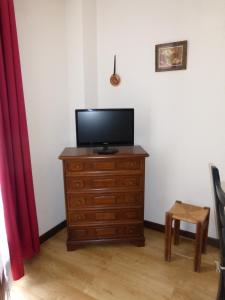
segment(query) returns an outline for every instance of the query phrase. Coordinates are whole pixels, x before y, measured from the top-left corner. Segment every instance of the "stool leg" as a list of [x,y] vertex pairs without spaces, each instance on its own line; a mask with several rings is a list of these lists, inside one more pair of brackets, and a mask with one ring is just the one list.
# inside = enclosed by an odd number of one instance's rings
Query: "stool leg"
[[204,225],[205,227],[204,226],[203,240],[202,253],[206,253],[207,240],[208,236],[209,219],[210,213],[210,208],[207,207],[206,209],[208,209],[208,215]]
[[174,223],[174,245],[178,245],[179,243],[179,239],[180,225],[180,220],[175,220]]
[[203,227],[201,222],[199,222],[197,223],[196,238],[196,247],[195,252],[194,267],[194,271],[196,272],[200,272],[201,258],[202,247],[203,237]]
[[171,259],[171,246],[172,230],[172,214],[168,212],[167,211],[166,216],[165,225],[166,223],[165,230],[165,259],[166,261],[170,261]]

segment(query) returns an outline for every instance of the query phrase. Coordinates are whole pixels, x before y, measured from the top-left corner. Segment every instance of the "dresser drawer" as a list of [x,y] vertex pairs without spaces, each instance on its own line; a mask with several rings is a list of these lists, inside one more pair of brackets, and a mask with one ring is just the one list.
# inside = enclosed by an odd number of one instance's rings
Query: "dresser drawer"
[[84,223],[85,224],[92,222],[93,223],[103,223],[101,222],[108,223],[106,222],[111,223],[121,221],[139,221],[143,220],[143,209],[141,208],[136,208],[132,209],[113,209],[97,210],[75,211],[69,211],[68,214],[68,221],[69,225],[73,225],[80,224]]
[[144,160],[140,158],[136,158],[114,159],[109,159],[106,158],[102,159],[95,159],[94,161],[88,160],[68,160],[64,162],[65,170],[67,175],[79,172],[84,172],[109,171],[113,171],[138,170],[142,170],[144,165]]
[[111,193],[113,192],[107,193],[108,192],[102,193],[104,192],[98,193],[73,193],[69,194],[68,192],[67,196],[66,194],[67,200],[68,209],[71,210],[79,208],[84,208],[92,206],[93,207],[102,207],[106,206],[110,207],[127,206],[143,206],[144,198],[144,193],[141,191],[137,192],[129,192],[123,193],[117,192]]
[[109,189],[116,188],[137,188],[142,189],[144,185],[143,175],[123,175],[125,176],[117,175],[107,175],[105,176],[76,176],[72,177],[68,176],[66,178],[66,188],[67,192],[73,192],[85,190],[90,189],[104,189],[111,188]]
[[127,237],[125,238],[143,236],[143,225],[141,224],[136,224],[128,225],[125,224],[121,225],[99,226],[86,226],[72,227],[68,228],[69,240],[88,240],[115,238],[120,238]]

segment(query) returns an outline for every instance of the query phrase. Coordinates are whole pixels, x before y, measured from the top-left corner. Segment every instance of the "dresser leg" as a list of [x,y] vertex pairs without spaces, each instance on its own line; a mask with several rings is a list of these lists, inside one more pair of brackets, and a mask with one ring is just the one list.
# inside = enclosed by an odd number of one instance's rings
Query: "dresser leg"
[[134,241],[130,242],[134,245],[138,247],[144,247],[145,245],[145,238],[144,240],[136,241]]
[[67,251],[72,251],[77,250],[83,248],[84,248],[85,245],[79,245],[81,244],[77,245],[73,243],[67,242]]

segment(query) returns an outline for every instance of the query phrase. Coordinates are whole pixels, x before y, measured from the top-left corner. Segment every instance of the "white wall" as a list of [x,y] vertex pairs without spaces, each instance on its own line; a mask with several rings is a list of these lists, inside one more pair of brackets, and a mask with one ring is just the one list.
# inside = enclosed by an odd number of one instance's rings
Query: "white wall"
[[97,34],[96,29],[97,31],[96,20],[96,0],[83,0],[82,2],[83,8],[82,12],[83,20],[83,42],[84,64],[84,70],[85,70],[84,74],[85,96],[86,108],[93,108],[97,106],[97,97],[98,99],[97,92]]
[[64,147],[70,143],[68,131],[69,125],[69,116],[66,79],[67,79],[65,33],[65,6],[64,1],[58,0],[14,0],[19,41],[24,89],[29,135],[34,185],[40,234],[44,233],[65,219],[63,180],[61,163],[57,158]]
[[[98,85],[99,107],[135,107],[135,143],[141,145],[151,154],[147,161],[146,176],[145,219],[159,223],[164,224],[165,211],[169,209],[175,200],[182,200],[193,204],[213,207],[208,164],[212,162],[216,163],[221,170],[221,175],[225,177],[225,120],[224,116],[225,104],[224,84],[225,80],[225,61],[223,57],[225,50],[225,41],[224,37],[225,27],[225,0],[206,1],[198,0],[183,1],[147,0],[136,1],[122,0],[97,0],[98,65]],[[154,68],[154,58],[155,44],[177,41],[188,39],[188,55],[187,70],[155,73]],[[113,53],[117,54],[118,72],[122,79],[120,87],[112,87],[109,83],[109,79],[113,66]],[[215,236],[214,217],[212,211],[210,226],[210,236]]]
[[[225,62],[223,55],[225,51],[224,31],[225,27],[225,0],[206,1],[198,0],[183,1],[145,0],[117,0],[113,1],[105,0],[14,0],[17,21],[31,150],[31,153],[40,235],[64,220],[65,216],[61,161],[56,160],[64,146],[75,146],[74,108],[88,107],[135,107],[135,143],[143,146],[151,155],[147,160],[146,175],[145,219],[164,224],[164,213],[176,199],[205,206],[213,206],[211,194],[208,163],[215,162],[220,168],[221,174],[225,179],[225,139],[224,130],[225,124],[224,111],[225,107],[224,94]],[[154,44],[188,39],[188,61],[187,70],[170,72],[154,73]],[[122,79],[120,86],[112,87],[108,82],[113,70],[113,54],[117,54],[117,70]],[[213,213],[211,217],[210,235],[215,236]]]
[[96,5],[96,0],[14,0],[18,34],[27,117],[35,194],[40,235],[44,233],[64,220],[65,216],[62,164],[57,158],[65,147],[74,146],[76,142],[74,112],[75,108],[97,107],[97,72]]
[[67,78],[69,107],[70,133],[70,140],[73,141],[73,147],[76,143],[75,130],[74,109],[83,108],[89,107],[90,108],[97,106],[97,48],[96,25],[96,0],[65,0],[66,10],[66,36],[67,58],[67,66],[68,74]]
[[84,64],[83,29],[83,21],[82,8],[83,10],[82,0],[65,0],[66,14],[66,46],[67,54],[66,58],[67,70],[67,78],[68,100],[68,104],[69,120],[70,124],[68,129],[70,133],[70,140],[73,141],[71,146],[75,146],[76,142],[75,131],[75,119],[74,121],[75,108],[85,108],[85,95],[84,76],[85,72],[84,68]]

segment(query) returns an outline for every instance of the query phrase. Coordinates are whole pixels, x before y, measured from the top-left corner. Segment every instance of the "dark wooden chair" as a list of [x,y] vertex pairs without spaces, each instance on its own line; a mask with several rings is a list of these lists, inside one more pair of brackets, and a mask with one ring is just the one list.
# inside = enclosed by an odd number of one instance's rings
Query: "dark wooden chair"
[[219,239],[220,247],[220,260],[219,269],[220,275],[219,286],[216,300],[224,300],[225,298],[225,194],[221,187],[220,177],[218,169],[214,166],[211,166],[212,177],[215,202],[216,211],[217,219],[217,226]]

